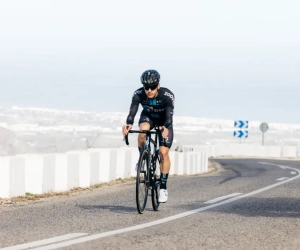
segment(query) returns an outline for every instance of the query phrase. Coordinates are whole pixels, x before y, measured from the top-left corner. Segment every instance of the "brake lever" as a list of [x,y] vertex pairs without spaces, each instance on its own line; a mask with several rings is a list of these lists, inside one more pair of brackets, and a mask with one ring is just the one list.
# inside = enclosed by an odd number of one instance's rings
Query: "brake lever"
[[129,145],[128,134],[124,137],[125,142],[127,146]]
[[[123,141],[125,140],[126,145],[128,146],[129,145],[128,134],[124,136],[124,140]],[[128,130],[129,127],[130,126],[126,126]]]

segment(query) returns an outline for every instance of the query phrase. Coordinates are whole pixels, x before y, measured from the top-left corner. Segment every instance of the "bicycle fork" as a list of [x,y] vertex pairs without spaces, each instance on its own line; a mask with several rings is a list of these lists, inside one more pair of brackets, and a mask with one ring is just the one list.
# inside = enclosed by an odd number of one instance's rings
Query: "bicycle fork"
[[150,165],[150,178],[151,176],[150,182],[150,186],[153,187],[156,185],[156,180],[157,182],[155,174],[156,170],[156,160],[158,156],[159,152],[159,150],[156,150],[156,147],[154,147],[154,153],[151,154]]
[[145,147],[144,149],[148,151],[148,164],[149,162],[146,181],[148,186],[150,190],[151,189],[156,186],[156,180],[155,176],[156,166],[156,160],[158,156],[159,152],[159,150],[158,148],[157,150],[155,145],[153,149],[153,153],[151,152],[150,141],[150,136],[148,135],[147,134],[146,139]]

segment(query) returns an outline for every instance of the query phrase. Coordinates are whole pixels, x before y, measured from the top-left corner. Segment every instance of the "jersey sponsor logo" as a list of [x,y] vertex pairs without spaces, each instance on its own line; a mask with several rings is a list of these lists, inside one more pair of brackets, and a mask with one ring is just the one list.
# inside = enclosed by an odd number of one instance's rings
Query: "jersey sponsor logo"
[[160,109],[156,109],[151,106],[150,107],[146,105],[143,106],[144,110],[146,110],[148,112],[163,112],[165,109],[164,108]]
[[142,90],[138,90],[134,92],[134,95],[141,94],[142,92]]
[[174,103],[175,99],[174,101],[174,96],[170,93],[169,92],[165,92],[165,94],[163,95],[170,97]]
[[154,112],[161,112],[165,110],[166,109],[153,109]]

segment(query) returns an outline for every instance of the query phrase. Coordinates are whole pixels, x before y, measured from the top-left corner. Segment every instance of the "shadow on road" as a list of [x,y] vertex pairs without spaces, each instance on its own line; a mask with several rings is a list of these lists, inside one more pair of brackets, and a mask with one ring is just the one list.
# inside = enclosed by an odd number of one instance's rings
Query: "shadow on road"
[[[237,214],[241,216],[250,217],[272,217],[274,218],[279,217],[296,218],[300,218],[300,193],[298,198],[279,197],[275,198],[249,198],[249,197],[230,203],[218,206],[214,208],[206,210],[200,213],[211,213],[215,212],[223,214]],[[196,209],[210,205],[211,204],[204,204],[204,201],[196,201],[192,203],[179,206],[179,208],[183,208],[188,211]]]
[[250,198],[242,199],[236,202],[230,203],[227,205],[222,205],[214,209],[208,210],[206,212],[212,212],[216,211],[220,213],[236,214],[247,217],[272,217],[274,218],[279,217],[296,218],[300,218],[300,194],[298,198],[281,197],[273,198]]
[[131,212],[129,213],[135,212],[137,211],[136,207],[119,206],[109,205],[78,205],[76,206],[82,209],[91,210],[106,210],[117,213],[121,213],[124,214],[124,212]]
[[222,181],[219,182],[219,184],[223,184],[223,183],[227,182],[236,178],[242,177],[242,176],[241,172],[236,170],[232,168],[226,167],[226,170],[232,170],[230,171],[234,172],[235,175],[222,180]]
[[[220,164],[221,164],[223,169],[226,171],[229,176],[225,178],[219,182],[219,185],[235,179],[238,178],[248,177],[249,178],[253,177],[255,178],[262,175],[266,172],[268,168],[271,169],[277,169],[279,168],[273,166],[269,166],[267,165],[263,167],[258,164],[254,161],[252,160],[242,159],[238,160],[240,161],[234,160],[215,160]],[[251,163],[252,161],[252,164],[248,164]]]

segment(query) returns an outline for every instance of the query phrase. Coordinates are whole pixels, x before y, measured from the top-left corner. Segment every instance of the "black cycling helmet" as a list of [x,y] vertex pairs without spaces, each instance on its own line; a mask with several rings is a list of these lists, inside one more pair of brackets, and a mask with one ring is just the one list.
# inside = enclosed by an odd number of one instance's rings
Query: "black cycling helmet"
[[141,76],[141,83],[144,85],[157,85],[159,83],[160,79],[160,74],[155,70],[146,70]]

